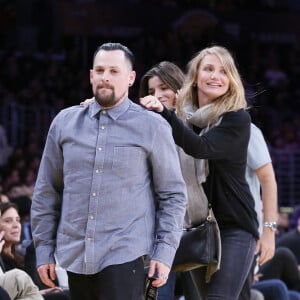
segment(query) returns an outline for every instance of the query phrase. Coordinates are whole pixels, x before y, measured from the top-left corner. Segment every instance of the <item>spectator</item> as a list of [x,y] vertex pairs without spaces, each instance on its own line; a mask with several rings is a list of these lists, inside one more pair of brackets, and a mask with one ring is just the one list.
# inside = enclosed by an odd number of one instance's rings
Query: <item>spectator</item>
[[297,260],[300,270],[300,206],[297,206],[291,218],[290,222],[292,229],[291,229],[286,233],[280,236],[276,242],[277,247],[286,247],[290,249],[294,254]]

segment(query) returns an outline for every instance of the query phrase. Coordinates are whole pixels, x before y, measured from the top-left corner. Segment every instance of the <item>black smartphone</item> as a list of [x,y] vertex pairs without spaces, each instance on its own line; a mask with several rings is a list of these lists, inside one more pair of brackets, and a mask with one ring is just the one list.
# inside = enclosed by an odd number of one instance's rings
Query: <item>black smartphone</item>
[[156,286],[155,288],[152,284],[152,283],[155,279],[156,278],[151,278],[147,277],[146,279],[145,290],[145,300],[157,300],[158,290]]

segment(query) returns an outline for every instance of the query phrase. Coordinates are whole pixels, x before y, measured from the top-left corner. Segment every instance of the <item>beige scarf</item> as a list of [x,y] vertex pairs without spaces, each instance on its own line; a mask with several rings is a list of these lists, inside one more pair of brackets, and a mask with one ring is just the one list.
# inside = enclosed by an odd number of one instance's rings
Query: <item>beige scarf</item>
[[[184,224],[185,228],[189,228],[201,223],[207,216],[208,212],[208,201],[203,189],[202,185],[206,180],[209,173],[208,162],[206,159],[197,159],[187,154],[179,147],[178,150],[183,176],[187,186],[188,201]],[[203,128],[199,135],[201,135],[208,131],[211,127],[216,126],[221,122],[222,117],[219,117],[215,123],[208,125],[208,118],[210,114],[212,105],[208,104],[201,108],[197,108],[186,102],[186,103],[183,109],[185,117],[184,122],[190,127],[194,125],[200,128]]]
[[[188,201],[184,224],[185,228],[193,227],[205,220],[208,214],[208,200],[202,186],[206,179],[209,173],[208,162],[206,159],[196,159],[193,157],[186,154],[182,149],[177,147],[183,175],[187,188]],[[194,125],[200,128],[203,128],[199,135],[201,135],[205,133],[213,127],[219,125],[222,119],[222,113],[226,111],[223,109],[214,123],[209,124],[209,116],[213,105],[209,104],[201,108],[197,108],[191,105],[191,103],[186,103],[183,109],[185,114],[184,122],[190,127]],[[220,268],[221,254],[221,243],[219,227],[216,222],[216,225],[214,229],[217,240],[218,254],[218,263],[212,263],[206,266],[206,274],[205,278],[206,282],[210,281],[212,275]],[[215,220],[214,214],[213,219]]]

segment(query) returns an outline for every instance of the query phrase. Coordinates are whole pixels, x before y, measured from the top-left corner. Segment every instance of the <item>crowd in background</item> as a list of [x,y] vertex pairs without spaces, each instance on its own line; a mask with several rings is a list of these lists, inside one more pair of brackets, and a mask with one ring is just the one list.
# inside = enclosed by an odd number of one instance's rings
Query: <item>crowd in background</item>
[[[149,9],[176,11],[203,9],[218,16],[219,22],[197,36],[178,30],[171,26],[151,30],[151,26],[144,27],[142,32],[134,36],[117,37],[117,39],[133,50],[136,56],[137,81],[130,90],[130,98],[137,100],[139,79],[149,67],[162,60],[168,60],[175,63],[185,71],[187,61],[198,51],[208,45],[217,44],[225,46],[231,50],[236,59],[246,89],[253,120],[261,129],[270,149],[279,149],[293,152],[300,150],[300,45],[298,41],[282,42],[273,40],[266,41],[244,36],[237,38],[222,26],[222,12],[257,11],[275,11],[300,13],[296,1],[244,1],[240,0],[214,1],[179,1],[171,0],[159,2],[154,0],[146,3]],[[90,50],[108,39],[105,35],[80,37],[72,35],[63,35],[55,45],[49,45],[49,40],[55,34],[48,25],[49,31],[40,31],[35,49],[22,48],[19,43],[12,44],[12,37],[8,37],[7,31],[0,31],[1,44],[0,49],[0,94],[1,104],[14,103],[18,106],[35,107],[49,106],[57,112],[65,107],[78,104],[92,95],[88,75],[91,62],[86,60]],[[27,133],[27,142],[17,145],[4,165],[0,160],[2,183],[7,191],[14,182],[24,182],[33,188],[38,162],[43,148],[45,136],[40,136],[41,124],[36,124]],[[56,5],[50,1],[32,0],[32,24],[44,28],[51,15],[51,9]],[[4,1],[0,7],[0,15],[5,16],[2,20],[2,28],[15,29],[12,25],[13,18],[16,22],[20,1]],[[133,0],[127,5],[146,5],[145,1]],[[276,162],[280,157],[272,156],[276,168]],[[98,1],[77,1],[70,2],[79,3]],[[111,10],[118,1],[110,4]],[[46,120],[47,127],[51,120]]]
[[[173,61],[185,71],[187,63],[195,53],[208,45],[217,44],[225,46],[231,50],[235,57],[245,86],[253,120],[262,130],[271,152],[273,148],[292,152],[300,150],[300,42],[287,43],[275,41],[261,41],[254,38],[238,39],[231,35],[219,24],[197,36],[189,36],[171,27],[166,27],[153,31],[150,26],[134,37],[117,37],[119,41],[131,48],[136,55],[137,82],[130,90],[130,97],[137,101],[139,80],[149,67],[162,60]],[[41,46],[29,51],[16,44],[5,43],[6,35],[0,28],[0,105],[7,103],[14,103],[18,106],[40,107],[45,106],[54,108],[56,112],[66,107],[79,104],[83,100],[91,97],[92,93],[88,75],[91,62],[87,62],[85,56],[90,57],[89,51],[107,40],[106,36],[88,36],[83,39],[75,36],[64,35],[55,47],[48,45],[47,35],[44,31],[39,41]],[[9,153],[4,160],[0,159],[0,202],[15,200],[22,196],[31,199],[42,152],[44,146],[45,136],[40,136],[38,124],[28,132],[26,142],[9,148],[10,141],[5,134],[6,127],[0,127],[0,147],[8,147]],[[229,0],[225,1],[167,0],[161,1],[153,0],[148,2],[148,6],[173,10],[192,9],[197,6],[218,14],[227,11],[237,12],[241,10],[286,11],[298,10],[297,1],[263,0],[258,1]],[[3,29],[14,17],[14,11],[18,1],[4,1],[0,9],[0,23]],[[283,213],[279,215],[280,235],[290,231],[289,222],[291,214]],[[20,214],[29,210],[27,201],[24,207],[19,203]],[[30,1],[45,7],[52,1]],[[143,0],[130,0],[131,4],[140,5],[145,4]],[[101,1],[108,5],[114,5],[121,1]],[[36,14],[36,24],[43,21],[40,15]],[[281,158],[272,156],[274,165]],[[88,47],[86,49],[80,41],[84,41]],[[298,225],[292,224],[294,228]]]

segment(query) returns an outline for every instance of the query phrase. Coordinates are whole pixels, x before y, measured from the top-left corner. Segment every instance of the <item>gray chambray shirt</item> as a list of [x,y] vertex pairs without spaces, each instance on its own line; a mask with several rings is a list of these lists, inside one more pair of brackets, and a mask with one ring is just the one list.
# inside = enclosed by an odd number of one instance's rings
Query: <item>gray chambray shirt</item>
[[54,263],[54,252],[61,266],[69,271],[81,274],[95,274],[109,265],[124,263],[145,255],[171,266],[181,236],[186,204],[186,189],[170,127],[164,119],[159,115],[144,109],[127,98],[120,105],[108,110],[102,110],[96,100],[87,107],[75,106],[62,110],[54,119],[50,127],[42,158],[34,192],[31,212],[33,237],[36,248],[37,265]]

